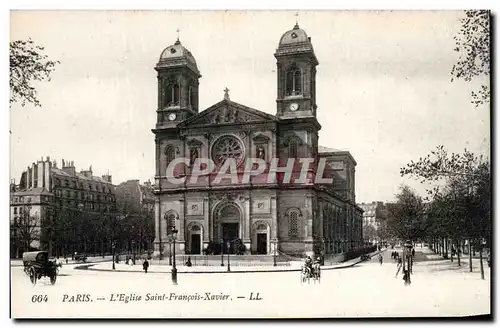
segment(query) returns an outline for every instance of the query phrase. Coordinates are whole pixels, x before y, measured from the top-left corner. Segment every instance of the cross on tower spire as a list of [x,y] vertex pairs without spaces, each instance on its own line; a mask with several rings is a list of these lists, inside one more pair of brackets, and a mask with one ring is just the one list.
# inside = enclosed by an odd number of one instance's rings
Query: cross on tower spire
[[177,34],[177,42],[176,40],[175,44],[180,44],[179,34],[180,30],[180,29],[177,28],[176,30]]
[[296,21],[295,28],[299,28],[298,21],[299,14],[297,11],[294,16],[296,17]]
[[227,87],[223,90],[224,92],[224,99],[226,100],[230,100],[229,95],[229,91],[230,91]]

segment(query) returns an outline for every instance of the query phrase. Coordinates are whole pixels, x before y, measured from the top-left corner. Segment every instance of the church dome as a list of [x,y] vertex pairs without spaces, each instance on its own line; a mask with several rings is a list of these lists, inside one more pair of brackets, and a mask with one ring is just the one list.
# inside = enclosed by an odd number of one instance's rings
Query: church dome
[[310,44],[310,41],[306,33],[302,28],[301,30],[298,24],[296,24],[293,29],[288,31],[283,34],[280,40],[279,45],[280,46],[284,45],[288,45],[298,43],[309,42]]
[[276,57],[292,55],[304,54],[308,54],[313,56],[315,62],[318,62],[314,54],[314,50],[310,39],[304,30],[300,28],[297,23],[294,28],[284,33],[280,39],[278,47],[275,54]]
[[178,39],[173,45],[169,46],[163,50],[161,54],[158,62],[157,67],[166,67],[187,66],[195,72],[199,74],[196,61],[194,57],[190,51],[182,45]]

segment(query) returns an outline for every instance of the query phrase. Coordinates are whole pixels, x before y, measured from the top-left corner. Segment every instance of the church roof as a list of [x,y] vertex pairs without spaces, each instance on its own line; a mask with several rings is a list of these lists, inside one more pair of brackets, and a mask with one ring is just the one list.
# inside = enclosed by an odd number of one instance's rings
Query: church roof
[[333,148],[326,147],[324,146],[318,145],[318,152],[321,153],[325,153],[340,152],[341,150]]
[[309,42],[308,36],[304,30],[300,28],[298,24],[296,24],[293,29],[288,31],[284,33],[280,39],[279,46],[296,43],[307,42]]
[[169,46],[163,50],[160,56],[157,68],[184,66],[188,67],[200,76],[195,58],[189,50],[183,46],[178,39],[174,44]]
[[251,108],[235,102],[228,99],[224,99],[196,115],[179,124],[179,128],[186,128],[190,126],[224,124],[234,124],[252,122],[278,121],[277,117],[273,115]]
[[275,57],[291,55],[302,54],[307,54],[312,57],[315,63],[318,64],[310,38],[304,30],[300,28],[298,24],[296,24],[293,29],[289,30],[284,33],[280,39],[278,47],[275,54]]

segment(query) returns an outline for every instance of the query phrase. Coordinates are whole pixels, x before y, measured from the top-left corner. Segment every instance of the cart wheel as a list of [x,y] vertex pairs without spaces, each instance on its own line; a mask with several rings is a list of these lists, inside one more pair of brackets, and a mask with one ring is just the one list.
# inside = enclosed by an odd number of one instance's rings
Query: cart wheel
[[54,273],[54,275],[50,277],[50,281],[53,286],[56,282],[57,276],[58,275]]
[[33,285],[36,285],[37,279],[37,275],[34,268],[32,266],[29,271],[30,280]]

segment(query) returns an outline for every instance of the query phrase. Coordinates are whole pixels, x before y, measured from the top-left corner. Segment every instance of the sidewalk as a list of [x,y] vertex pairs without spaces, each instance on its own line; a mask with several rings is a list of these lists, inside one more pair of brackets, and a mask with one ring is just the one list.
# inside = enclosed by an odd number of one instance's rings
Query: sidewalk
[[[294,261],[287,265],[278,265],[275,267],[271,265],[258,265],[242,266],[244,265],[231,266],[231,271],[227,272],[227,262],[224,262],[225,266],[198,266],[188,267],[181,264],[177,266],[177,272],[185,274],[208,273],[240,273],[277,272],[288,272],[299,271],[301,270],[302,262]],[[75,267],[75,269],[98,271],[131,272],[138,272],[143,273],[142,266],[142,262],[132,266],[121,263],[115,264],[115,270],[112,270],[112,262],[105,262],[107,263],[91,264],[83,264]],[[360,258],[356,258],[339,264],[322,266],[320,270],[330,270],[348,268],[362,262]],[[166,265],[155,265],[153,260],[148,268],[148,272],[155,273],[171,273],[172,266]],[[372,257],[384,251],[384,250],[374,252],[369,255]]]
[[[60,260],[64,267],[64,265],[84,264],[88,264],[104,262],[111,262],[111,258],[110,254],[109,256],[105,256],[104,258],[101,256],[92,257],[88,257],[85,263],[81,262],[78,262],[78,263],[73,260],[69,259],[67,264],[64,259],[63,257],[59,258],[59,262]],[[11,267],[19,267],[23,266],[23,260],[21,259],[11,259],[10,262]],[[51,260],[53,260],[52,257]]]

